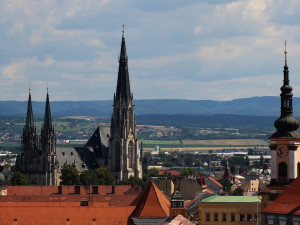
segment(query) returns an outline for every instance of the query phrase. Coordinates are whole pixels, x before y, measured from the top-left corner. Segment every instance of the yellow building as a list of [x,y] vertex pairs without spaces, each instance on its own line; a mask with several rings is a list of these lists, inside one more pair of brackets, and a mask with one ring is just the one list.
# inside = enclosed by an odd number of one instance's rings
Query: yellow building
[[203,199],[199,205],[199,225],[209,225],[226,224],[230,225],[237,224],[235,225],[241,224],[245,225],[256,224],[260,224],[260,222],[256,219],[261,217],[256,215],[260,215],[261,205],[261,199],[257,196],[221,196],[216,195]]

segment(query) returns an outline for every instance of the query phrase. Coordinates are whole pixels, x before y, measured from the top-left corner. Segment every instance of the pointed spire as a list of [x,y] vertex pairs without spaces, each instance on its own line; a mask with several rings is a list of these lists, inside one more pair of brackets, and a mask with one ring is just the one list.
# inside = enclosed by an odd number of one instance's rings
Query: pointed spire
[[121,47],[119,61],[119,66],[118,77],[116,95],[116,100],[129,100],[131,97],[130,84],[129,80],[128,65],[128,59],[126,51],[126,47],[124,33],[124,26],[123,24],[122,37]]
[[34,128],[33,112],[32,108],[31,95],[31,87],[29,87],[29,91],[28,104],[27,110],[26,121],[25,127],[28,128]]
[[287,59],[286,40],[285,42],[285,48],[284,52],[285,56],[285,63],[283,73],[284,78],[283,83],[283,85],[280,90],[281,90],[281,114],[279,118],[274,122],[274,125],[277,130],[271,137],[300,137],[300,134],[297,130],[299,126],[299,122],[294,118],[293,113],[293,107],[292,103],[293,101],[292,96],[293,96],[292,92],[292,88],[289,84],[289,70],[287,64]]
[[45,107],[44,122],[43,127],[44,129],[48,129],[52,128],[52,122],[51,117],[50,104],[48,90],[48,86],[47,88],[46,103]]

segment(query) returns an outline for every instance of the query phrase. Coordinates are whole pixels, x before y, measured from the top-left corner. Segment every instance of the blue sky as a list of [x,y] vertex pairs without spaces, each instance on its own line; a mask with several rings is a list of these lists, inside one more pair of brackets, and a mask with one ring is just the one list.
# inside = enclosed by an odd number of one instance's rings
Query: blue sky
[[129,65],[131,88],[135,99],[194,99],[227,100],[256,96],[278,96],[282,80],[284,40],[288,41],[288,61],[291,83],[294,88],[294,96],[300,97],[300,13],[300,0],[243,0],[239,1],[195,0],[147,0],[143,1],[131,0],[14,0],[1,0],[0,8],[0,100],[27,100],[28,88],[31,82],[33,100],[44,101],[48,81],[50,100],[97,100],[112,99],[116,84],[122,29],[124,23]]

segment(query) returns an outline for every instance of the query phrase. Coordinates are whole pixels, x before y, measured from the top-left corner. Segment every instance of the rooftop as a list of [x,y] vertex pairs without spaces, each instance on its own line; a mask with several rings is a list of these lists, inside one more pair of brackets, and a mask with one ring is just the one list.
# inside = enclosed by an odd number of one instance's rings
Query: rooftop
[[223,196],[213,195],[213,196],[206,198],[201,201],[203,203],[254,203],[261,202],[261,199],[257,196]]

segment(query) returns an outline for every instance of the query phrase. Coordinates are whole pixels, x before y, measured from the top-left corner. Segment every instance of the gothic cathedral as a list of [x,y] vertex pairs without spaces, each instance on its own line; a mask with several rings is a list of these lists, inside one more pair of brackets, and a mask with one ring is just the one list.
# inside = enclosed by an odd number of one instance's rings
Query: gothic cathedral
[[114,94],[113,105],[113,112],[111,120],[109,142],[109,150],[108,167],[117,180],[127,180],[130,176],[142,178],[142,168],[140,152],[139,153],[135,116],[133,106],[133,96],[130,89],[130,85],[128,69],[128,59],[126,51],[125,39],[123,30],[118,73],[116,94]]
[[59,180],[57,171],[56,148],[56,139],[53,125],[52,124],[50,108],[49,95],[47,90],[45,112],[44,119],[44,123],[41,129],[41,135],[39,140],[36,132],[36,128],[34,125],[33,114],[30,89],[29,92],[28,105],[26,119],[26,123],[23,129],[22,150],[21,154],[17,160],[17,169],[21,172],[26,175],[28,179],[37,183],[37,185],[59,185]]

